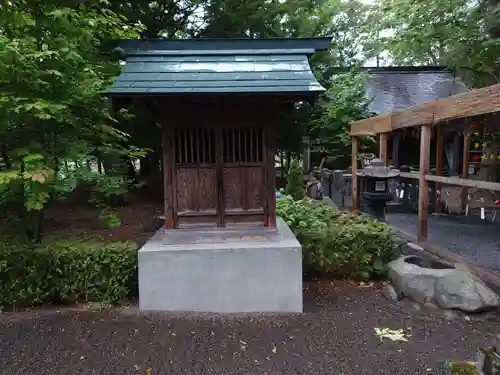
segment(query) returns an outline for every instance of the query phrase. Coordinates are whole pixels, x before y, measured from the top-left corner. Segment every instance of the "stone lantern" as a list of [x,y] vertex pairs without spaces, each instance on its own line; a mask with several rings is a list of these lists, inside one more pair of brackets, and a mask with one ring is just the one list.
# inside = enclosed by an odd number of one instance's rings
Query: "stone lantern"
[[385,215],[385,209],[387,202],[393,200],[393,196],[389,191],[388,180],[399,176],[399,171],[390,168],[385,165],[383,161],[377,158],[372,160],[369,165],[362,169],[358,174],[358,176],[364,179],[363,187],[363,191],[361,191],[360,196],[367,213],[374,217],[379,221],[386,222]]

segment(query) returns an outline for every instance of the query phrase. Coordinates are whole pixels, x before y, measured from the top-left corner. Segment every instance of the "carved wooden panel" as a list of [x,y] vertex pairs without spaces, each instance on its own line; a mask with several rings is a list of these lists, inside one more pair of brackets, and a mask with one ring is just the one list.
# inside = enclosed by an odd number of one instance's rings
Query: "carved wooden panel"
[[185,168],[179,167],[176,174],[177,192],[177,207],[180,212],[188,210],[191,211],[197,211],[216,210],[215,178],[215,169],[211,168]]
[[258,166],[240,166],[238,167],[225,167],[223,179],[224,197],[225,208],[230,210],[235,209],[249,210],[254,209],[261,209],[263,206],[262,196],[263,188],[263,168]]
[[179,211],[196,210],[197,206],[197,196],[196,192],[197,178],[197,170],[193,168],[177,168],[176,174],[177,196],[177,207]]
[[216,208],[216,202],[217,202],[215,185],[216,187],[216,172],[214,168],[198,168],[198,193],[199,209],[203,211],[206,210],[211,210]]
[[225,209],[241,209],[243,206],[243,190],[246,187],[243,185],[242,172],[241,167],[225,167],[223,170],[223,179],[224,199],[224,203]]
[[245,179],[246,193],[247,205],[249,209],[257,209],[263,207],[263,195],[262,197],[263,189],[263,167],[247,167],[244,169],[245,173]]

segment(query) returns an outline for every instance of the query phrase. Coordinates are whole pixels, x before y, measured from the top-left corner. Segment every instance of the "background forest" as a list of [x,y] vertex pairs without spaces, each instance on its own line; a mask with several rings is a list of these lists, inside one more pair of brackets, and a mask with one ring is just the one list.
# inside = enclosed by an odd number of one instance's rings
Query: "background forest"
[[[297,104],[293,127],[281,141],[281,151],[287,155],[300,152],[302,136],[309,135],[315,149],[340,157],[349,154],[347,128],[350,121],[369,116],[363,85],[365,76],[356,69],[364,65],[445,65],[473,87],[481,87],[500,82],[500,0],[382,0],[378,2],[350,0],[168,0],[127,2],[110,0],[1,0],[0,19],[0,212],[9,219],[5,225],[21,232],[37,242],[41,239],[45,212],[64,198],[74,199],[77,190],[81,201],[99,208],[103,220],[110,225],[120,225],[111,207],[125,200],[128,192],[160,186],[158,134],[152,116],[143,108],[130,109],[127,113],[110,113],[107,101],[99,93],[113,81],[120,69],[120,55],[116,49],[116,41],[125,38],[195,38],[240,37],[249,38],[331,36],[333,40],[332,52],[314,57],[312,64],[319,80],[329,90],[313,109],[302,102]],[[367,138],[362,145],[366,150],[373,146],[373,140]]]

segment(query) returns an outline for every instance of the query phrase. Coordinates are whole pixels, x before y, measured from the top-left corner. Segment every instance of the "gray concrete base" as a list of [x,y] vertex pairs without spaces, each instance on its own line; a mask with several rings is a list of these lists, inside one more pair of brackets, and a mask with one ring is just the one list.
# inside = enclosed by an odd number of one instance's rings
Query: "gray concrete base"
[[277,230],[256,227],[213,229],[180,229],[166,232],[161,228],[138,252],[139,269],[139,307],[141,311],[189,311],[227,313],[266,312],[303,312],[302,289],[302,247],[284,221],[278,217]]

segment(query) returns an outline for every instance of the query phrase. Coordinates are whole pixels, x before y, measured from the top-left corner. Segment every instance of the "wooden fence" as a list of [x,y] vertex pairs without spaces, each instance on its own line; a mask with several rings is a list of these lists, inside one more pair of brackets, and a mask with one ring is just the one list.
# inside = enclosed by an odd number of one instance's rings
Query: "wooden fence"
[[[323,169],[321,172],[318,168],[314,170],[314,175],[321,183],[324,195],[329,197],[334,203],[341,207],[347,208],[351,208],[352,200],[352,195],[351,182],[352,176],[350,168],[343,170],[335,170]],[[389,180],[389,191],[393,194],[394,198],[388,205],[389,208],[405,212],[418,212],[418,177],[414,178],[413,173],[402,173],[402,175],[393,179]],[[434,196],[435,182],[429,185],[429,210],[433,212],[435,207]],[[363,179],[358,179],[358,196],[363,190]]]

